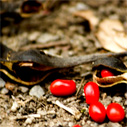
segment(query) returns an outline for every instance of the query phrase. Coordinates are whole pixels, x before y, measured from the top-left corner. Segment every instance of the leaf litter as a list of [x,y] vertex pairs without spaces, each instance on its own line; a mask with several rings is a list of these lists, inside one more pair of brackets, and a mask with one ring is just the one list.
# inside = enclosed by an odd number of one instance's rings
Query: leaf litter
[[[127,21],[125,20],[126,12],[124,9],[127,5],[127,1],[121,2],[119,0],[111,1],[107,0],[101,1],[96,0],[96,2],[91,0],[80,1],[80,5],[87,6],[86,10],[82,10],[83,13],[89,12],[90,16],[89,18],[86,13],[84,17],[80,13],[76,16],[68,10],[73,8],[75,13],[79,11],[79,1],[72,1],[63,3],[62,5],[51,11],[50,10],[43,12],[47,15],[41,17],[41,13],[28,16],[30,18],[25,18],[18,24],[11,22],[11,24],[6,26],[7,27],[2,27],[2,36],[0,37],[3,43],[8,46],[17,51],[26,47],[26,50],[30,48],[37,48],[42,49],[49,53],[53,53],[62,57],[67,56],[84,55],[98,52],[101,53],[107,52],[107,50],[114,52],[118,52],[114,49],[115,45],[119,52],[126,50],[126,34],[125,29],[127,29]],[[82,78],[85,78],[85,82],[92,80],[91,71],[91,64],[87,64],[83,65],[80,65],[74,69],[77,71],[72,70],[65,73],[61,75],[57,74],[52,76],[43,82],[39,84],[46,89],[46,93],[39,98],[35,97],[31,97],[29,94],[31,87],[27,87],[29,90],[23,93],[20,88],[21,84],[12,83],[16,86],[16,90],[13,91],[14,87],[10,89],[13,90],[3,94],[1,92],[4,87],[0,88],[0,126],[3,127],[7,126],[18,127],[30,127],[58,127],[60,126],[65,127],[71,127],[76,124],[86,127],[90,126],[97,127],[106,127],[104,126],[113,127],[121,127],[126,125],[126,120],[119,123],[113,123],[109,121],[99,124],[91,120],[88,113],[88,106],[85,102],[85,98],[83,94],[82,94],[76,98],[76,95],[69,97],[64,98],[60,97],[56,97],[51,94],[49,90],[49,86],[52,80],[59,77],[69,79],[74,79],[76,82],[78,87],[80,88]],[[114,101],[114,97],[121,97],[123,100],[119,102],[124,108],[127,113],[127,109],[125,107],[126,93],[122,93],[117,91],[119,89],[113,90],[115,89],[109,90],[101,89],[101,95],[100,102],[101,100],[106,107],[109,102]],[[40,35],[46,34],[60,36],[54,45],[54,40],[51,40],[43,45],[42,46],[36,42],[38,35],[31,39],[30,36],[33,31],[39,31]],[[77,120],[67,111],[52,102],[61,102],[65,106],[70,108],[74,107],[79,111],[85,109],[81,116],[79,120]],[[94,17],[100,20],[93,25],[91,20],[93,16]],[[109,40],[110,43],[113,42],[112,48],[107,46],[103,46]],[[106,17],[114,17],[113,12],[118,18],[112,21]],[[104,47],[96,47],[96,42],[100,42],[100,44]],[[88,33],[86,27],[92,28]],[[108,31],[105,27],[109,23],[109,24]],[[90,23],[88,24],[83,20],[86,20]],[[104,93],[108,96],[102,97]],[[109,20],[104,24],[105,19]],[[65,47],[69,44],[69,48]],[[127,65],[125,57],[124,61]],[[10,1],[9,5],[13,4]],[[91,72],[90,75],[86,73]],[[98,33],[94,31],[100,31]],[[100,37],[100,32],[102,35]],[[65,42],[64,44],[60,42]],[[18,102],[18,107],[16,106]],[[11,107],[13,110],[11,112]],[[96,34],[97,40],[95,37]],[[86,75],[82,77],[84,74]],[[9,95],[15,96],[13,97]],[[55,4],[52,5],[55,6]],[[26,46],[29,45],[29,47]],[[13,105],[14,109],[12,107]]]

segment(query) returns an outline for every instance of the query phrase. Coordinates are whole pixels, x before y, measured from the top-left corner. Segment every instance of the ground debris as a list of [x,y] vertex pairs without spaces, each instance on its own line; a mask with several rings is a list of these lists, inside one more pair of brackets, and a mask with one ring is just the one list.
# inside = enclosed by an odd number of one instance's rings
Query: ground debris
[[80,112],[76,107],[72,107],[70,108],[62,104],[61,102],[57,101],[54,103],[59,106],[61,108],[62,108],[67,111],[73,115],[74,115],[75,119],[78,120],[79,120],[82,114]]
[[[40,13],[32,14],[31,16],[18,19],[15,14],[19,14],[19,4],[21,8],[22,1],[11,0],[11,1],[5,0],[0,1],[6,3],[2,6],[7,8],[1,11],[0,12],[2,15],[1,23],[2,26],[0,39],[3,44],[16,51],[22,51],[26,50],[33,49],[43,50],[46,54],[50,54],[54,56],[58,56],[63,58],[68,57],[79,56],[83,56],[91,54],[100,54],[110,52],[101,45],[100,40],[104,37],[104,42],[108,40],[109,44],[110,43],[117,40],[117,45],[119,45],[122,50],[126,50],[126,45],[125,41],[127,26],[127,10],[126,12],[127,5],[127,1],[113,0],[90,0],[72,1],[70,0],[64,1],[59,5],[50,4],[50,0],[45,0],[48,1],[46,6],[52,6],[52,8],[46,8]],[[85,82],[92,81],[92,66],[91,62],[88,64],[78,65],[72,69],[68,69],[67,73],[55,73],[51,75],[37,86],[24,86],[18,83],[12,82],[12,85],[10,79],[8,84],[8,79],[0,72],[0,76],[3,80],[0,79],[0,127],[67,127],[71,127],[74,125],[78,124],[84,127],[125,127],[126,125],[125,119],[122,121],[119,123],[114,123],[107,120],[103,123],[99,124],[93,121],[90,117],[88,112],[89,106],[85,101],[85,97],[83,93],[83,87]],[[52,81],[59,78],[64,79],[71,79],[75,80],[77,89],[77,93],[71,96],[67,97],[61,97],[53,96],[50,92],[49,88]],[[126,113],[126,119],[127,117],[127,93],[124,93],[118,89],[114,90],[114,87],[111,91],[106,89],[100,89],[100,97],[99,101],[103,103],[106,108],[111,102],[117,102],[121,104],[124,109]],[[107,27],[108,25],[102,24],[105,19],[118,21],[115,23],[110,24],[111,27]],[[100,39],[96,35],[101,26],[104,36]],[[86,12],[85,17],[73,15],[77,12]],[[116,27],[121,26],[122,24],[122,29],[116,31]],[[127,57],[124,57],[123,60],[127,66]],[[30,91],[35,87],[35,89],[34,93],[30,94]],[[115,24],[115,30],[111,29]],[[56,3],[59,0],[52,0]],[[110,47],[115,50],[114,46]],[[91,19],[95,19],[93,23]],[[107,31],[104,32],[106,26]],[[114,35],[109,33],[114,32]],[[9,90],[5,89],[6,86]],[[6,12],[7,15],[3,15]]]
[[29,95],[34,96],[38,98],[39,98],[45,94],[45,90],[40,86],[38,85],[34,85],[36,86],[32,87],[29,93]]

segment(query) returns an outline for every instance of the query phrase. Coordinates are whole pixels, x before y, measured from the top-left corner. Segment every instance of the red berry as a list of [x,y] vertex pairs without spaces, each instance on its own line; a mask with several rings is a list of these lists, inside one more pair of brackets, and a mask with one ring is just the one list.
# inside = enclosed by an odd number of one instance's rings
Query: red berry
[[106,116],[106,112],[105,108],[103,104],[99,102],[94,102],[96,103],[91,104],[89,108],[89,114],[91,118],[95,121],[100,123],[104,121]]
[[89,104],[96,102],[99,100],[99,89],[98,85],[94,82],[90,82],[86,83],[86,85],[84,87],[84,92],[86,99],[86,103]]
[[125,116],[125,114],[124,110],[120,104],[116,103],[112,103],[108,105],[107,110],[107,115],[110,121],[115,122],[119,122],[123,120]]
[[81,127],[81,126],[77,124],[77,125],[72,126],[74,127]]
[[53,95],[58,96],[67,96],[72,94],[76,92],[76,83],[72,80],[66,80],[58,79],[54,81],[53,81],[50,86],[50,90]]
[[101,71],[101,77],[115,76],[114,75],[111,71],[110,71],[107,69],[105,69]]

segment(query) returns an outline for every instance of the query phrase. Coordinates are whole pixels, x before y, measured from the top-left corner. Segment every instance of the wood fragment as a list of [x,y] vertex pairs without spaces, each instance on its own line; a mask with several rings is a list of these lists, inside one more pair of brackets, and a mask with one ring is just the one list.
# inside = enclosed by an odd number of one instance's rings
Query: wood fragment
[[85,78],[82,78],[81,82],[77,90],[76,95],[77,97],[77,99],[82,88],[85,83]]
[[57,46],[61,46],[69,44],[69,43],[64,41],[60,41],[58,42],[52,42],[44,44],[31,44],[21,47],[20,50],[25,50],[32,49],[36,49],[49,48]]
[[62,108],[67,111],[71,114],[75,116],[74,117],[78,120],[79,118],[80,120],[81,114],[78,109],[74,107],[70,108],[64,105],[59,101],[58,100],[54,103],[61,108]]
[[24,119],[26,119],[30,117],[36,118],[40,118],[42,116],[39,114],[28,114],[30,115],[17,116],[10,117],[10,121],[11,120]]

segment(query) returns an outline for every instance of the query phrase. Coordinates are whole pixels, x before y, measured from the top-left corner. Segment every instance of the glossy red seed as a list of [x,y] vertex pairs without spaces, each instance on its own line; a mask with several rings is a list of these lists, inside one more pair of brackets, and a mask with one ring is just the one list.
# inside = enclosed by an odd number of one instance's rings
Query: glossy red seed
[[91,81],[91,82],[86,83],[84,87],[84,92],[86,100],[86,103],[89,104],[97,102],[99,99],[99,89],[98,85],[94,82]]
[[81,127],[81,126],[77,124],[77,125],[72,126],[74,127]]
[[101,77],[105,77],[114,76],[114,75],[110,70],[106,69],[105,69],[101,71]]
[[119,122],[123,120],[125,116],[125,114],[124,110],[120,104],[116,103],[112,103],[108,105],[107,110],[107,115],[110,121],[115,122]]
[[76,83],[72,80],[68,80],[58,79],[54,81],[53,81],[50,86],[50,90],[53,95],[58,96],[66,96],[71,95],[76,92]]
[[106,116],[106,112],[105,108],[102,103],[98,102],[91,104],[89,108],[89,114],[92,119],[97,122],[100,123],[104,121]]

